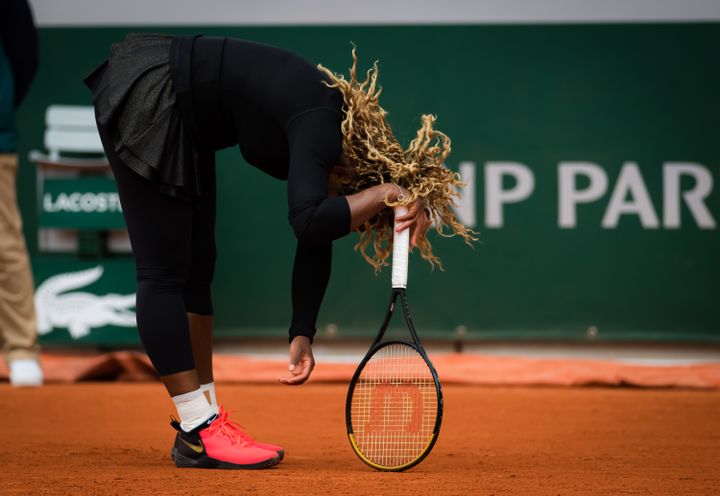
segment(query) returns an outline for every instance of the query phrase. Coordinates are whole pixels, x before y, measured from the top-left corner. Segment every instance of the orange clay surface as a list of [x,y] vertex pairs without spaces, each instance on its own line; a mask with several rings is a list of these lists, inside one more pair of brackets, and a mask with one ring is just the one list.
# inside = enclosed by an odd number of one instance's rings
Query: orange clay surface
[[276,468],[260,471],[233,471],[176,469],[169,456],[173,433],[167,422],[174,408],[159,384],[82,383],[75,385],[53,385],[35,390],[14,390],[5,383],[0,386],[0,495],[160,495],[187,496],[237,494],[280,495],[375,495],[574,494],[610,495],[614,494],[703,495],[720,494],[720,392],[704,391],[585,388],[543,388],[452,386],[445,387],[446,413],[438,444],[422,464],[404,473],[379,473],[363,465],[351,450],[344,431],[344,385],[309,384],[298,388],[275,385],[218,385],[219,399],[256,438],[286,446],[286,459]]

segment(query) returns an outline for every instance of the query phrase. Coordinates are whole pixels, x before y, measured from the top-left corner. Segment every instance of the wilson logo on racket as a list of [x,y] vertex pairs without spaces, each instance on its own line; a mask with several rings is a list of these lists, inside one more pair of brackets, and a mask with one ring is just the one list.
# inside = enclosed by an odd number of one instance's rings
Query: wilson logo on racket
[[416,433],[420,431],[424,409],[423,408],[422,396],[420,388],[414,385],[401,385],[385,383],[375,386],[372,395],[370,410],[370,418],[365,427],[365,433],[382,433],[399,432]]
[[[351,380],[346,401],[346,425],[349,439],[353,449],[363,462],[378,470],[397,471],[408,469],[423,460],[432,449],[437,439],[442,419],[443,403],[441,387],[437,374],[420,341],[410,316],[406,291],[409,241],[409,228],[400,233],[394,231],[392,271],[392,293],[386,314],[378,334]],[[399,299],[411,341],[382,341]],[[396,207],[395,212],[396,217],[404,214],[405,207]]]

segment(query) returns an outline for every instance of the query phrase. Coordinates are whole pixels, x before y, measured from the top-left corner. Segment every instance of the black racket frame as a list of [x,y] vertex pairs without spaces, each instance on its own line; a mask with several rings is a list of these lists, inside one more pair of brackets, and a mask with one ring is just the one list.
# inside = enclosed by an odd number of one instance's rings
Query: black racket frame
[[[410,314],[406,288],[393,288],[387,310],[379,331],[368,351],[361,361],[350,382],[346,399],[346,428],[353,450],[363,462],[376,469],[386,471],[401,471],[406,470],[420,463],[432,450],[438,438],[443,416],[443,401],[442,388],[437,373],[420,340]],[[423,358],[430,371],[434,381],[438,401],[437,406],[437,415],[433,431],[433,437],[422,454],[410,463],[395,467],[385,467],[372,463],[361,455],[356,445],[353,441],[354,433],[352,426],[351,411],[353,393],[359,377],[367,363],[374,354],[383,348],[395,344],[401,344],[410,346]],[[402,308],[405,323],[410,332],[413,342],[398,340],[381,342],[386,332],[393,315],[398,299]]]

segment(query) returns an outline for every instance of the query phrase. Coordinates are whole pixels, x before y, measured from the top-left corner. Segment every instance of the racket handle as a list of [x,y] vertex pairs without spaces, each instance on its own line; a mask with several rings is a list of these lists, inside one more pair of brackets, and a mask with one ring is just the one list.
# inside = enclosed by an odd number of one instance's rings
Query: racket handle
[[[407,283],[410,227],[399,233],[394,229],[397,227],[397,220],[394,224],[393,249],[392,268],[392,288],[407,288]],[[394,208],[395,218],[405,215],[408,211],[407,207],[403,206],[398,206]]]

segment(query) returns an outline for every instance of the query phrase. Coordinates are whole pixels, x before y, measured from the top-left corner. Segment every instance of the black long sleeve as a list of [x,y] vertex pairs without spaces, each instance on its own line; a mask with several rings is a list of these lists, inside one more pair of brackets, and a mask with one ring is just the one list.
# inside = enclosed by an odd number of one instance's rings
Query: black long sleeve
[[316,332],[316,322],[319,311],[330,277],[332,256],[332,242],[318,243],[299,242],[297,246],[292,277],[292,304],[293,308],[291,325],[289,332],[291,341],[297,336],[307,336],[312,340]]
[[312,340],[316,330],[316,320],[329,280],[331,268],[332,241],[349,233],[351,215],[347,200],[343,197],[328,197],[328,173],[340,153],[339,147],[340,139],[336,114],[320,109],[303,114],[292,122],[288,130],[290,158],[288,184],[289,219],[298,240],[292,277],[292,298],[293,310],[290,331],[290,341],[299,335],[306,336]]
[[317,243],[331,241],[348,234],[350,230],[351,216],[347,200],[343,197],[328,197],[328,177],[330,169],[336,164],[340,153],[341,138],[337,114],[323,109],[318,109],[304,114],[291,122],[288,131],[290,158],[288,177],[288,192],[289,220],[299,241]]
[[183,116],[197,143],[208,149],[217,150],[237,144],[247,162],[274,177],[287,180],[288,219],[298,240],[292,277],[293,314],[290,329],[290,338],[300,335],[311,337],[315,334],[316,320],[330,277],[332,241],[350,233],[351,217],[349,205],[344,197],[328,197],[328,176],[333,166],[339,163],[342,147],[343,97],[339,90],[326,85],[327,77],[313,64],[294,53],[267,45],[231,38],[183,37],[174,41],[171,58],[174,83],[184,112]]
[[17,107],[26,95],[36,71],[38,63],[38,51],[37,34],[30,8],[26,0],[1,0],[0,5],[0,36],[13,72],[14,84],[14,106]]

